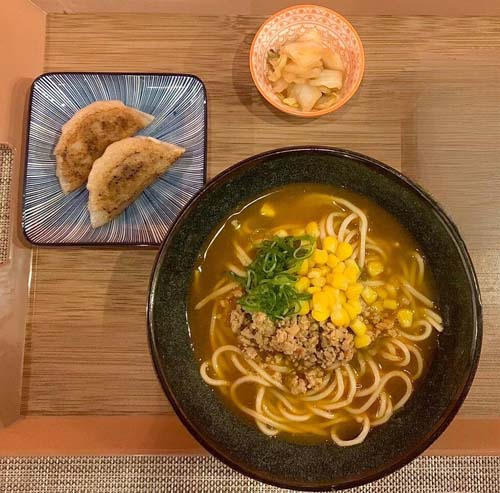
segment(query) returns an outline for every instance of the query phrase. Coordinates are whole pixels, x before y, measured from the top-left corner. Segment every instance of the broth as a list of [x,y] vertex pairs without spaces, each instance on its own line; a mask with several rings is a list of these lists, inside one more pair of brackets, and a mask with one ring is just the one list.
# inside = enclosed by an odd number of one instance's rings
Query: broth
[[[273,190],[238,208],[218,226],[200,253],[194,271],[188,306],[188,321],[195,353],[201,362],[210,361],[222,338],[225,345],[239,346],[238,333],[231,332],[229,316],[239,300],[227,293],[197,309],[196,305],[216,288],[221,279],[228,279],[228,266],[232,265],[237,272],[244,271],[246,267],[238,264],[238,251],[235,255],[235,242],[253,259],[256,252],[256,242],[272,237],[278,228],[288,232],[304,228],[307,224],[328,216],[332,211],[332,196],[348,200],[364,212],[368,220],[368,236],[375,245],[367,244],[367,258],[383,260],[384,271],[373,279],[368,276],[366,265],[361,271],[360,283],[383,284],[372,289],[380,291],[378,301],[384,306],[383,291],[397,275],[405,277],[397,291],[400,300],[409,299],[408,307],[415,315],[422,314],[424,333],[430,318],[440,326],[439,315],[427,314],[419,300],[402,285],[405,278],[417,280],[420,274],[417,258],[418,246],[407,230],[392,216],[367,198],[346,190],[318,184],[294,184]],[[255,403],[268,411],[268,420],[274,422],[279,409],[289,409],[284,415],[293,414],[287,404],[301,409],[302,417],[309,413],[313,415],[299,426],[301,431],[287,431],[285,424],[279,435],[291,440],[308,443],[331,438],[322,428],[333,415],[332,436],[340,444],[358,434],[360,426],[380,420],[381,410],[387,409],[386,415],[392,415],[387,408],[400,401],[409,389],[405,379],[396,377],[388,380],[380,394],[362,414],[350,414],[342,408],[331,411],[325,410],[329,405],[322,400],[316,405],[307,401],[303,408],[296,404],[295,396],[285,392],[288,404],[275,395],[273,389],[264,385],[265,400],[259,404],[259,387],[253,380],[240,385],[238,391],[239,404],[236,404],[229,385],[216,385],[217,389],[231,408],[253,422],[255,417],[240,409],[255,409]],[[412,379],[412,389],[425,374],[436,343],[436,331],[432,331],[422,342],[387,336],[376,337],[368,347],[357,349],[357,356],[351,360],[352,371],[356,378],[356,393],[371,386],[376,374],[385,375],[401,371],[410,376],[418,373],[419,361],[416,352],[421,355],[421,375]],[[227,382],[234,382],[243,375],[233,363],[232,357],[229,353],[218,361],[219,371]],[[428,267],[418,283],[418,292],[426,298],[435,299],[432,277]],[[351,373],[342,367],[340,378],[336,370],[331,372],[332,389],[345,385],[347,394]],[[346,408],[350,410],[365,407],[371,395],[353,397]],[[403,345],[417,349],[410,349],[410,362],[401,370],[401,354],[406,354]],[[260,430],[274,434],[274,427],[257,419]],[[376,249],[377,244],[388,258],[384,260]],[[212,368],[211,378],[215,381],[218,377]],[[412,328],[411,334],[420,334],[421,330]],[[363,371],[362,360],[370,371]],[[267,208],[271,212],[265,216],[262,211]],[[372,370],[372,360],[379,370]],[[313,414],[320,411],[325,416]]]

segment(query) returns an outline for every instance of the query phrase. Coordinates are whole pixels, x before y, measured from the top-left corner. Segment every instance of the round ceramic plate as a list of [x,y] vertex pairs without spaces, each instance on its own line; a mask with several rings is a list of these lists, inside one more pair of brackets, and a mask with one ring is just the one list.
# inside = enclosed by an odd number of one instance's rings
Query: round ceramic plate
[[[36,245],[115,245],[148,246],[159,244],[183,207],[204,185],[206,178],[206,128],[207,124],[206,93],[203,83],[196,76],[177,74],[65,73],[49,73],[38,77],[32,85],[29,114],[22,224],[24,235],[29,242]],[[98,100],[120,100],[130,106],[155,116],[153,123],[137,133],[185,147],[186,153],[169,168],[167,172],[148,188],[119,216],[109,223],[97,229],[92,229],[87,208],[88,192],[84,186],[67,195],[63,194],[55,173],[56,163],[53,151],[61,133],[61,127],[80,109]]]
[[[152,278],[148,312],[150,341],[154,361],[162,385],[176,412],[190,431],[209,451],[234,468],[250,476],[279,486],[307,490],[329,490],[356,486],[376,479],[404,465],[423,451],[442,433],[458,410],[467,393],[477,368],[482,336],[482,312],[477,281],[468,253],[456,227],[432,198],[400,173],[368,157],[344,150],[314,147],[282,149],[249,158],[217,176],[186,208],[173,226],[161,249]],[[270,189],[288,184],[306,182],[324,183],[347,188],[366,196],[395,216],[417,240],[427,258],[435,279],[444,328],[438,339],[438,346],[427,374],[404,407],[385,424],[372,430],[362,444],[344,448],[330,442],[314,445],[292,443],[279,438],[266,436],[227,407],[214,389],[205,384],[198,373],[200,364],[193,351],[186,316],[187,301],[196,258],[213,229],[234,210]]]

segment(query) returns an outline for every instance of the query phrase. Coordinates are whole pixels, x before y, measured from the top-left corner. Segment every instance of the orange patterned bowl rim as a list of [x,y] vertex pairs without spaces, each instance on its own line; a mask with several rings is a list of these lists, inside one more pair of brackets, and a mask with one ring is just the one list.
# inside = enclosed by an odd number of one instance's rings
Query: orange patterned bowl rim
[[[250,71],[253,81],[259,92],[272,106],[283,112],[302,117],[312,118],[324,115],[335,111],[348,102],[358,89],[363,78],[365,66],[365,54],[363,45],[360,37],[358,33],[351,23],[343,16],[334,10],[322,6],[310,4],[299,4],[288,7],[277,12],[268,17],[261,25],[254,36],[250,49],[249,56],[249,65]],[[330,13],[336,16],[346,24],[352,32],[358,43],[360,48],[360,76],[349,91],[335,104],[332,107],[320,110],[306,112],[298,110],[294,108],[285,108],[276,104],[276,102],[269,98],[258,82],[254,67],[252,61],[256,42],[263,28],[271,21],[284,13],[301,8],[316,8]]]

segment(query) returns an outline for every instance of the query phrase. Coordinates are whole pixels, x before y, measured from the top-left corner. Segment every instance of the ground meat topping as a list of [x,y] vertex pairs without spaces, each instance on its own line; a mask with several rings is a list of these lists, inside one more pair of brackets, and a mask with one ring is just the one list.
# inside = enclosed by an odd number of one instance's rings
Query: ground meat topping
[[237,308],[231,311],[230,316],[230,326],[233,333],[237,333],[244,323],[245,315],[245,313],[238,304]]
[[397,337],[399,334],[399,325],[396,314],[395,312],[380,312],[373,307],[367,306],[362,313],[362,318],[366,325],[367,325],[368,331],[373,340],[380,336],[384,336]]
[[293,371],[283,376],[283,383],[295,394],[300,394],[319,387],[323,384],[327,373],[337,367],[339,363],[348,362],[353,358],[355,351],[353,334],[346,328],[339,328],[328,322],[317,323],[310,315],[290,317],[274,323],[266,314],[260,312],[251,314],[245,313],[238,304],[230,315],[231,328],[237,336],[238,343],[245,356],[252,360],[262,361],[269,364],[279,364],[278,360],[292,367]]
[[286,375],[285,380],[285,384],[290,390],[292,394],[296,395],[303,394],[307,392],[307,386],[306,382],[304,378],[301,378],[294,372]]

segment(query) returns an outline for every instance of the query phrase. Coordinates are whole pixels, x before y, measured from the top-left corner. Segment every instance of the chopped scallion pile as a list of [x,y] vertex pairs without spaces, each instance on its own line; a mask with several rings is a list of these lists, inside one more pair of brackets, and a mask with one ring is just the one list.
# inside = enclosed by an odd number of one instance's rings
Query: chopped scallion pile
[[298,279],[297,272],[302,262],[313,254],[315,248],[316,240],[312,235],[275,237],[269,240],[264,240],[259,247],[255,260],[247,268],[247,277],[232,276],[245,288],[245,294],[239,301],[242,308],[248,312],[262,312],[266,314],[272,319],[281,319],[296,314],[300,309],[300,301],[310,299],[311,295],[307,293],[299,293],[294,286]]

